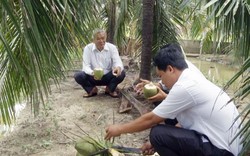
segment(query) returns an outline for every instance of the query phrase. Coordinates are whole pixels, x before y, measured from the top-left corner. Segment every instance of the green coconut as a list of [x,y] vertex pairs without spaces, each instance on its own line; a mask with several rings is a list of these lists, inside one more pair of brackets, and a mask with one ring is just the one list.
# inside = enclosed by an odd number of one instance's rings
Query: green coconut
[[148,83],[150,84],[146,84],[143,89],[143,93],[145,98],[149,98],[156,95],[158,93],[158,89],[157,88],[153,83]]
[[86,156],[91,155],[93,153],[98,151],[98,149],[93,141],[92,141],[88,138],[84,138],[76,142],[75,147],[75,148],[77,151],[78,156],[82,156],[80,155]]
[[101,80],[102,76],[103,78],[104,72],[102,68],[95,68],[94,71],[94,76],[97,80]]

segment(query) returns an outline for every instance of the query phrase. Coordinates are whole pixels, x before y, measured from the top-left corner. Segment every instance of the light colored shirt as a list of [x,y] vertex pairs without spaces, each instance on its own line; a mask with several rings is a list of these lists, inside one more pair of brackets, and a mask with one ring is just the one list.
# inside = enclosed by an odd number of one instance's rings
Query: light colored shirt
[[[182,127],[186,129],[194,130],[201,133],[206,135],[208,137],[212,144],[221,149],[225,149],[231,152],[237,156],[240,151],[242,147],[240,144],[240,138],[237,138],[231,145],[230,143],[238,132],[239,130],[240,119],[234,121],[239,114],[237,109],[233,102],[227,103],[231,98],[221,89],[212,83],[203,76],[195,72],[190,69],[185,69],[182,73],[177,82],[173,86],[168,95],[166,99],[153,110],[153,113],[163,118],[168,118],[172,119],[176,118]],[[208,140],[203,140],[204,142]]]
[[85,46],[83,52],[83,69],[82,69],[85,73],[89,75],[93,75],[93,70],[96,68],[101,68],[104,70],[104,74],[106,74],[111,71],[112,71],[112,68],[116,67],[120,67],[122,71],[124,69],[123,64],[120,57],[117,49],[116,46],[110,43],[106,42],[103,50],[101,51],[99,51],[96,47],[94,43],[91,43]]

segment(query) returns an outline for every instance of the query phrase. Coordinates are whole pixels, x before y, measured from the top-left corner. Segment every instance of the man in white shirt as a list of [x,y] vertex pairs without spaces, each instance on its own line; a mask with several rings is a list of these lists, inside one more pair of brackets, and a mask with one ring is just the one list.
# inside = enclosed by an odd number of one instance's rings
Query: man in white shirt
[[[86,45],[83,51],[83,67],[82,71],[75,74],[75,81],[82,86],[87,93],[82,97],[91,97],[97,95],[98,91],[97,86],[106,86],[105,93],[113,97],[118,97],[116,90],[117,85],[123,81],[125,77],[125,74],[123,64],[119,55],[118,50],[115,45],[110,43],[106,42],[107,35],[105,30],[101,29],[96,29],[93,34],[93,43]],[[97,79],[94,75],[94,68],[100,68],[103,70],[104,74],[101,79]]]
[[[238,155],[242,147],[240,138],[236,137],[234,141],[233,139],[239,131],[240,119],[236,117],[240,114],[233,102],[228,103],[230,98],[224,91],[209,81],[203,76],[189,69],[184,57],[178,44],[169,44],[162,49],[161,49],[154,59],[157,75],[161,78],[162,82],[170,91],[166,98],[151,112],[145,114],[133,121],[123,124],[111,125],[106,128],[106,134],[105,139],[110,139],[113,137],[126,133],[138,132],[146,129],[151,128],[150,135],[150,141],[142,147],[143,154],[151,154],[155,151],[162,156],[228,156]],[[173,126],[164,124],[160,124],[166,119],[174,119],[175,117],[179,121],[180,127]]]
[[[148,100],[152,102],[154,105],[155,106],[159,105],[166,97],[169,92],[169,90],[162,82],[162,80],[161,80],[157,83],[154,84],[160,89],[158,93],[154,96],[148,98]],[[139,94],[143,94],[143,87],[147,84],[151,82],[148,80],[140,79],[141,82],[136,85],[134,89]],[[186,59],[186,56],[185,58],[185,60],[187,64],[189,69],[194,72],[195,72],[200,75],[204,77],[204,76],[201,72],[196,66]],[[177,125],[178,122],[176,118],[174,119],[166,119],[164,122],[169,125]],[[183,49],[181,48],[183,55],[185,56]]]

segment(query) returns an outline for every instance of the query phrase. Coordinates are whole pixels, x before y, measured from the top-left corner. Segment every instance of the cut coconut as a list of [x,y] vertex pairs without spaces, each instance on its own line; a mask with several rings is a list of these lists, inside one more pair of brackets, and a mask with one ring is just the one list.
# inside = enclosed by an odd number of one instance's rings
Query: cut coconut
[[145,85],[143,89],[143,93],[145,97],[145,98],[149,98],[156,95],[158,92],[158,90],[156,86],[151,82],[151,83]]
[[102,76],[103,78],[104,72],[102,68],[95,68],[94,71],[94,76],[96,80],[101,80]]

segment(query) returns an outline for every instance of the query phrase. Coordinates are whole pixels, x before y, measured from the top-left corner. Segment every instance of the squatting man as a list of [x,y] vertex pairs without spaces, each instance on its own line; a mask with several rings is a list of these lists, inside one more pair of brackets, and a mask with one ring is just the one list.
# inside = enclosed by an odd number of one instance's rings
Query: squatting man
[[[179,45],[177,44],[169,44],[159,50],[152,62],[156,67],[156,74],[160,77],[162,82],[170,91],[162,102],[151,111],[128,123],[111,125],[107,126],[105,139],[109,140],[113,137],[116,137],[126,133],[139,132],[151,128],[149,137],[149,141],[142,146],[142,150],[144,154],[152,154],[156,152],[162,156],[237,156],[239,153],[242,147],[240,138],[238,136],[231,144],[231,142],[238,132],[239,130],[240,119],[235,120],[239,114],[234,102],[227,103],[231,98],[217,86],[200,74],[189,69]],[[180,126],[177,127],[172,125],[162,124],[166,119],[174,119],[176,118]],[[166,94],[159,91],[158,94]]]

